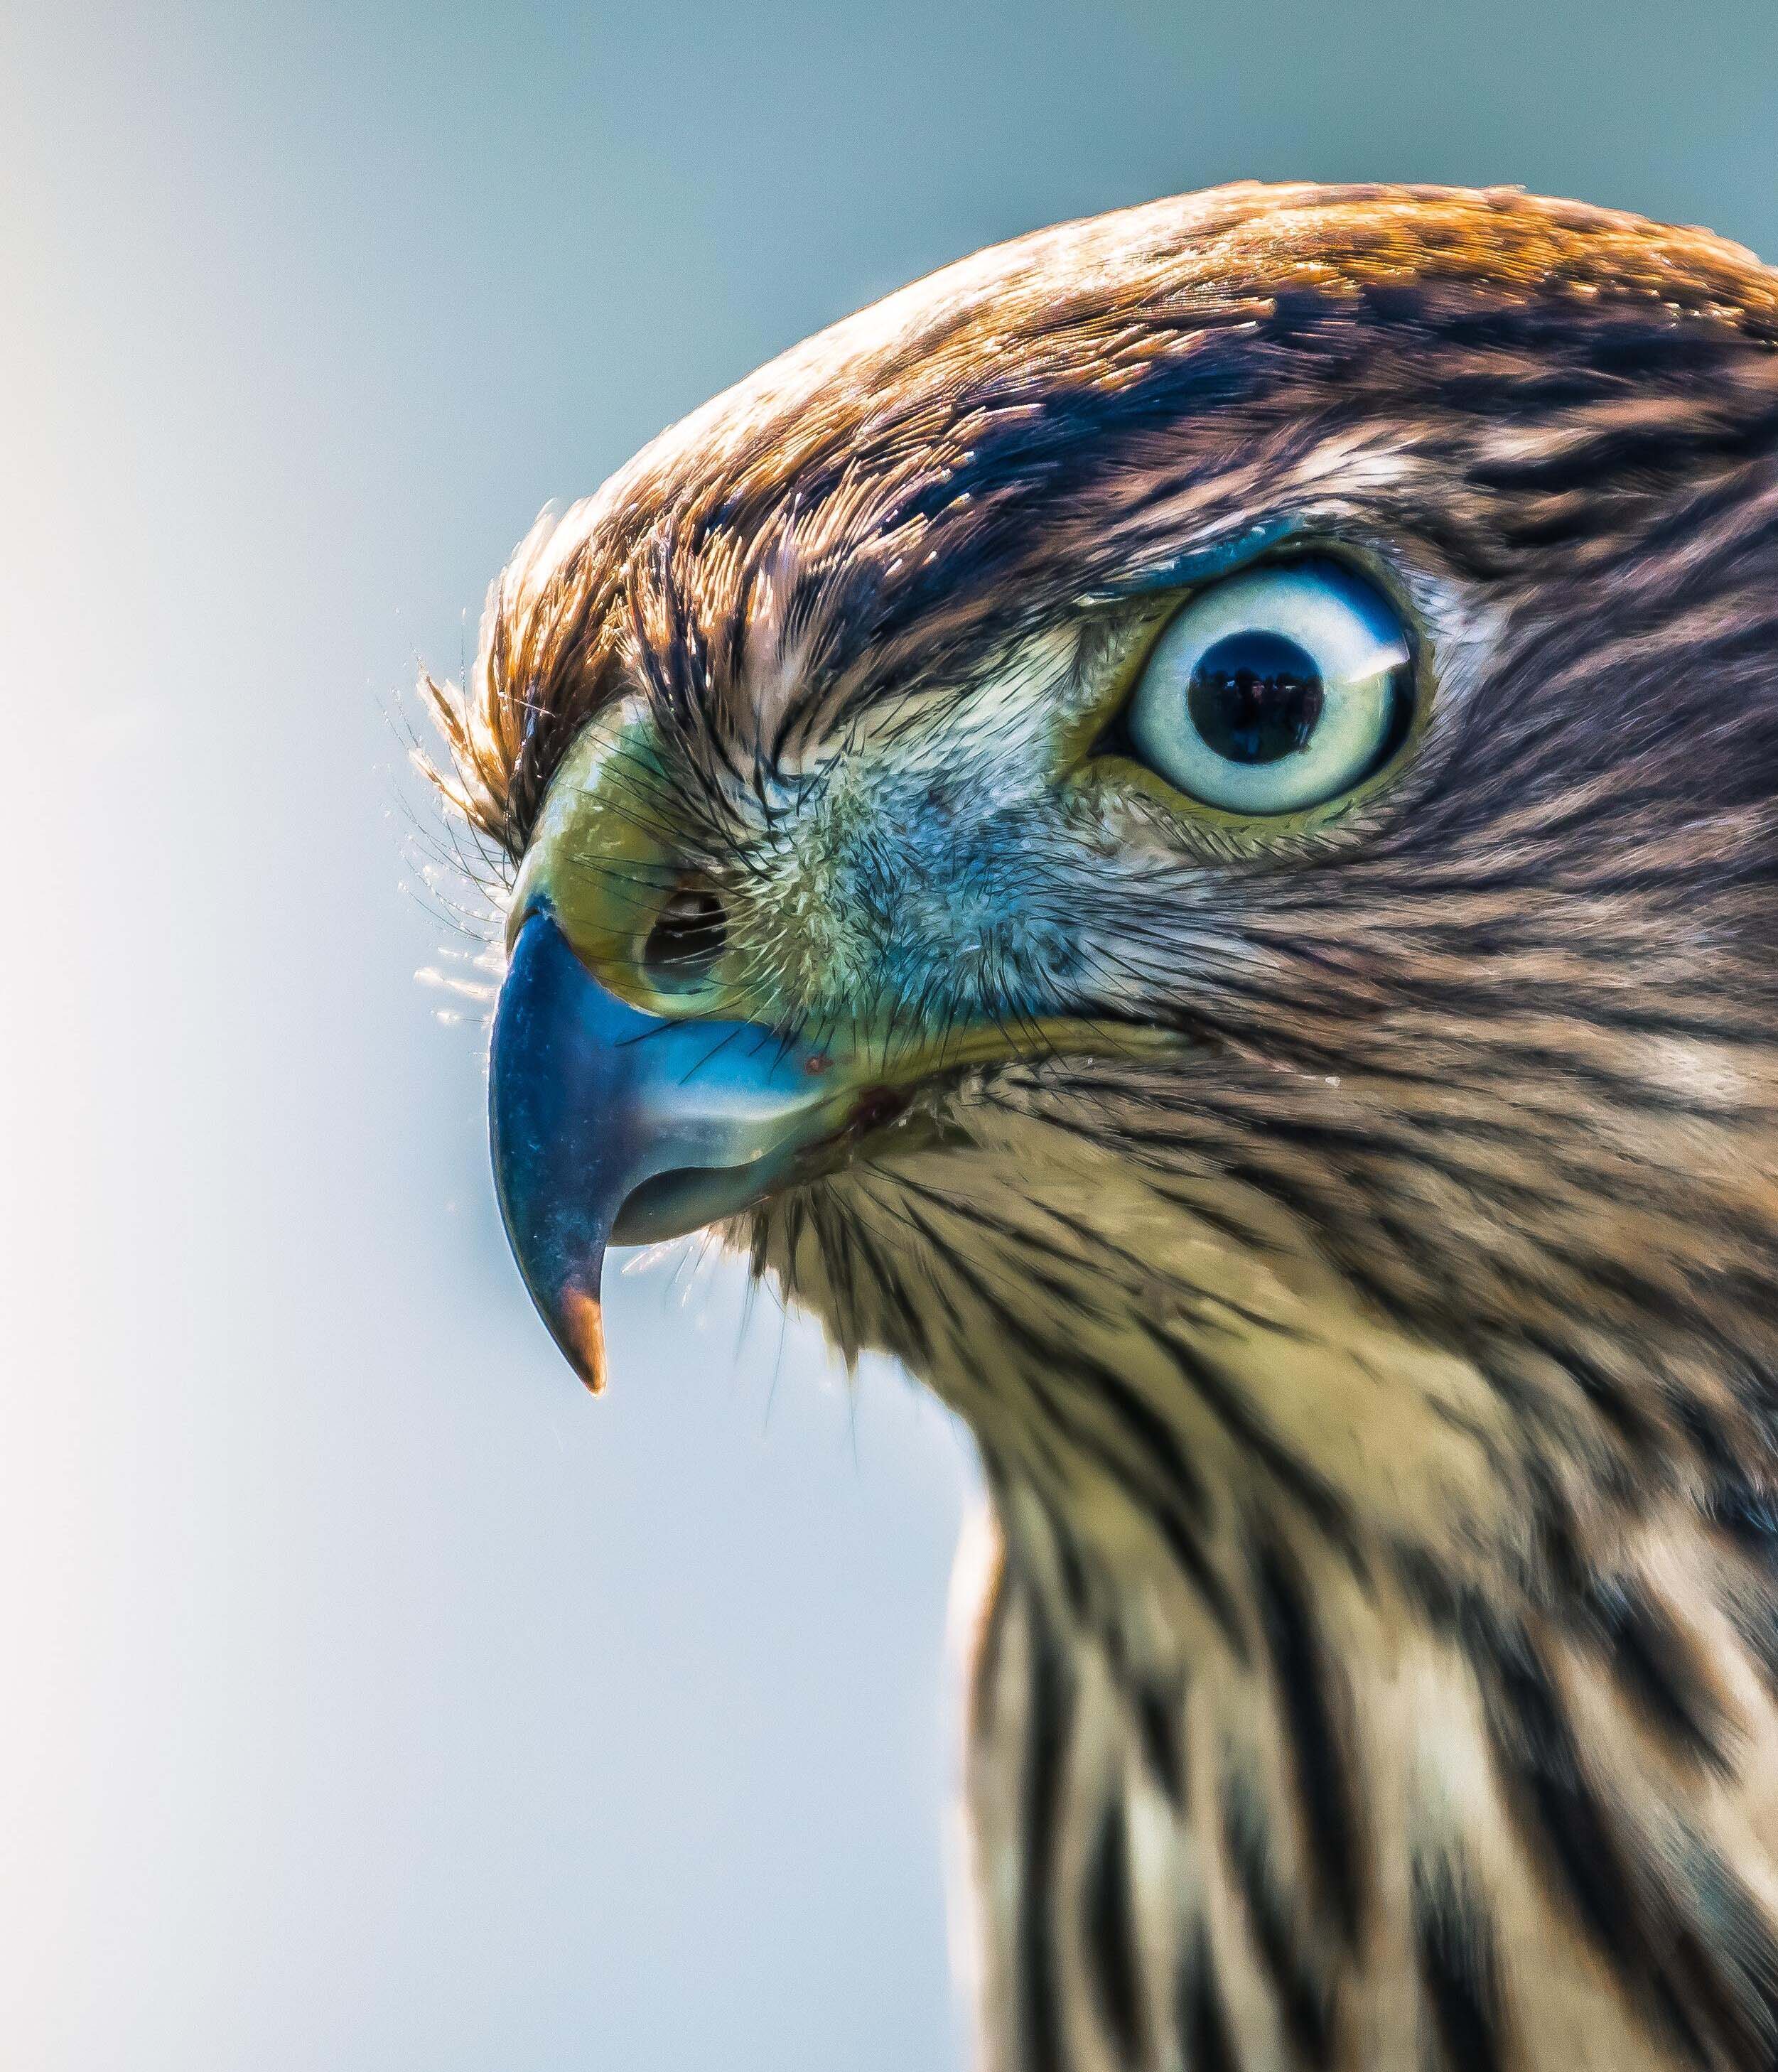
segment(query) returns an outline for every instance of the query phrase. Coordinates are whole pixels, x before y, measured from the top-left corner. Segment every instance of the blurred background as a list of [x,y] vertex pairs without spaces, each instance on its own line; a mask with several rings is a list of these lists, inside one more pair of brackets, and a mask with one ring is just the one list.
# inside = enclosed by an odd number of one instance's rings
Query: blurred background
[[966,1441],[892,1371],[837,1377],[815,1338],[693,1248],[614,1286],[609,1398],[586,1400],[533,1318],[500,1240],[486,1170],[480,1010],[414,973],[462,974],[475,950],[414,867],[401,715],[417,666],[461,669],[485,585],[542,503],[585,492],[655,430],[811,330],[960,253],[1051,220],[1239,176],[1510,182],[1711,225],[1778,258],[1778,10],[1751,4],[1184,6],[903,4],[95,6],[15,0],[0,18],[0,775],[17,901],[0,1046],[0,2063],[31,2072],[526,2072],[606,2065],[629,2072],[955,2072],[967,2049],[945,1939],[940,1838],[958,1706],[943,1638],[951,1548],[975,1496]]

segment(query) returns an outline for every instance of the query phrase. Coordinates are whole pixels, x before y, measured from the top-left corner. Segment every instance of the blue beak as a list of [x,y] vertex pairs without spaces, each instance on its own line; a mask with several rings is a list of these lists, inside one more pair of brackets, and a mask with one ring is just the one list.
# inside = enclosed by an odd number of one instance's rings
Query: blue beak
[[748,1022],[660,1018],[632,1006],[603,987],[580,961],[547,907],[539,906],[521,924],[497,1005],[491,1054],[490,1116],[493,1167],[504,1227],[528,1290],[558,1346],[591,1389],[600,1389],[605,1375],[599,1283],[607,1244],[656,1242],[739,1213],[795,1176],[810,1149],[846,1129],[848,1100],[825,1054]]

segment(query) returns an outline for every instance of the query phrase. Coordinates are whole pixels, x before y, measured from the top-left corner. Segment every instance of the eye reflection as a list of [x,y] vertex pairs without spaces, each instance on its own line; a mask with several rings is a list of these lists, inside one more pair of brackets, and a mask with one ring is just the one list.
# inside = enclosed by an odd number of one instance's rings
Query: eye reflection
[[1244,764],[1271,763],[1306,746],[1322,715],[1323,697],[1321,674],[1312,658],[1295,642],[1280,634],[1249,629],[1217,641],[1201,656],[1192,674],[1187,701],[1192,720],[1210,748],[1231,762]]

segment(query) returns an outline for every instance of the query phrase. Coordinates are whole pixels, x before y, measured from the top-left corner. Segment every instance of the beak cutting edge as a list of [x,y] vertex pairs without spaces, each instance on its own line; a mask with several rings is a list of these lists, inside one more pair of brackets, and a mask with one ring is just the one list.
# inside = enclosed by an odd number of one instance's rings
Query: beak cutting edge
[[788,1176],[803,1153],[845,1126],[846,1099],[825,1054],[751,1022],[663,1018],[637,1009],[607,989],[578,958],[547,906],[538,906],[520,926],[496,1008],[490,1060],[490,1128],[495,1179],[505,1230],[529,1292],[561,1350],[592,1391],[603,1388],[605,1368],[600,1297],[603,1257],[609,1243],[647,1243],[679,1235],[750,1207]]

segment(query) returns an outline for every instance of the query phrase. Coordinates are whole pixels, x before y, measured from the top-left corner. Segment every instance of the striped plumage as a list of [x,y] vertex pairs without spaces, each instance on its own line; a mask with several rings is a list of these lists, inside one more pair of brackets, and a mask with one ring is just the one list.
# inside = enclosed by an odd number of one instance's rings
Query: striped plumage
[[[640,808],[721,891],[787,1027],[935,1028],[1068,1015],[1105,1026],[1106,1040],[931,1075],[907,1124],[731,1228],[844,1349],[886,1347],[953,1405],[976,1433],[1001,1538],[978,1636],[969,1755],[986,2065],[1003,2072],[1778,2067],[1778,277],[1708,235],[1504,192],[1237,187],[1064,228],[978,257],[825,333],[662,437],[594,498],[534,532],[494,590],[472,684],[439,697],[464,810],[516,860],[570,744],[622,700],[651,712],[667,750]],[[1362,557],[1418,631],[1430,716],[1399,776],[1347,812],[1274,841],[1177,816],[1110,782],[1056,782],[1053,766],[1167,593],[1236,557],[1309,541]],[[1126,1028],[1174,1031],[1178,1048],[1133,1052]]]

